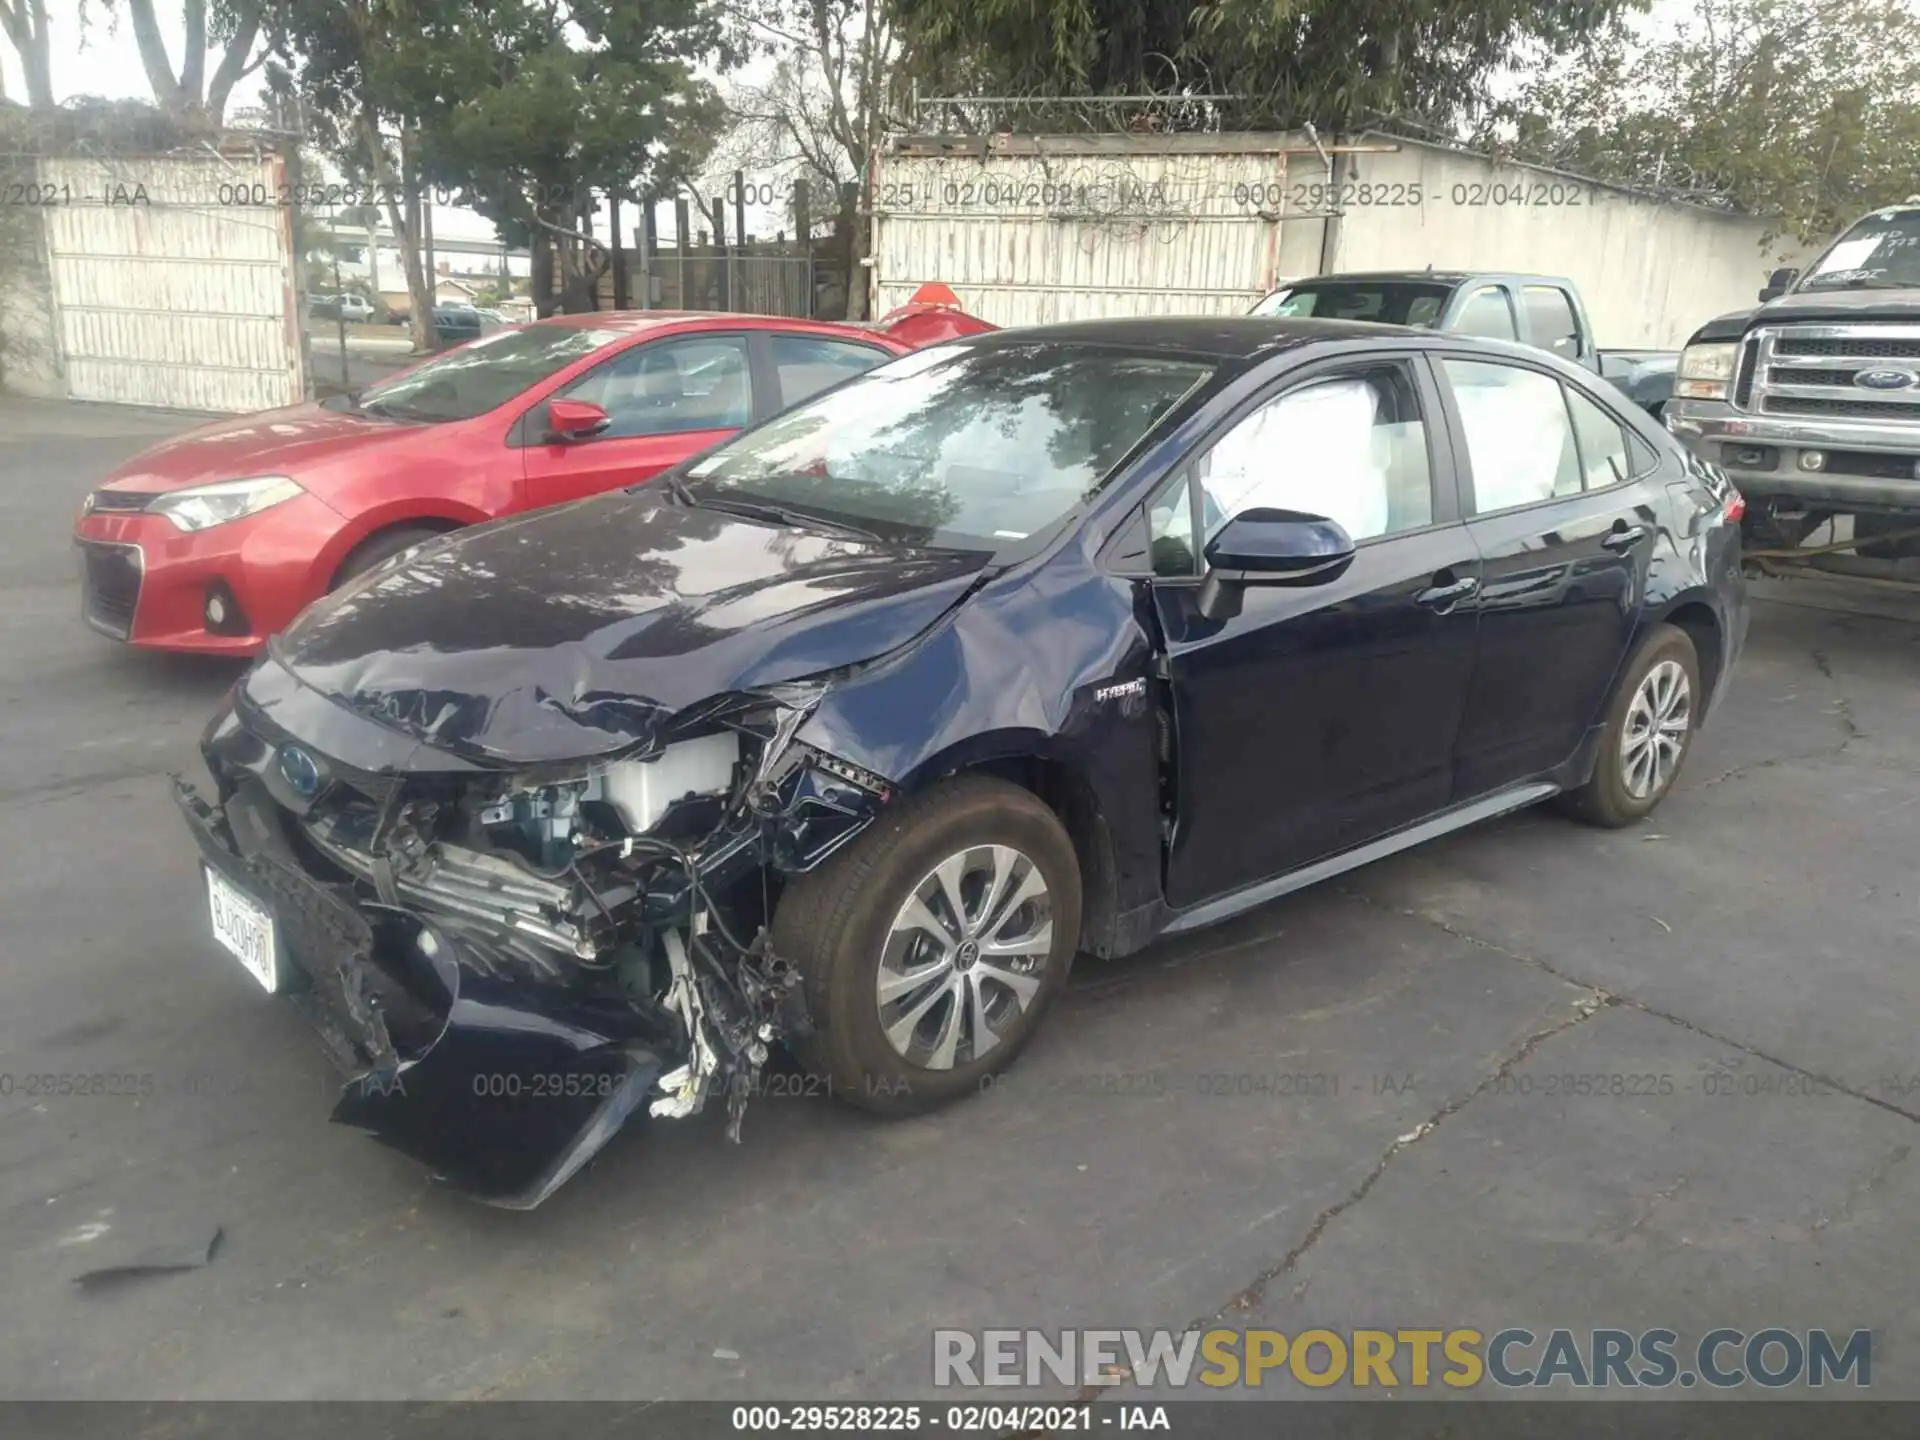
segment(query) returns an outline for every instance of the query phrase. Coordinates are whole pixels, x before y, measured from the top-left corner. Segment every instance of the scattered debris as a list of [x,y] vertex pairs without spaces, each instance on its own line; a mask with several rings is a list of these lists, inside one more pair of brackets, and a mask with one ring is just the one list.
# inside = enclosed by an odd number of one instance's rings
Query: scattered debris
[[211,1263],[223,1238],[223,1229],[216,1224],[203,1238],[192,1241],[157,1245],[137,1253],[122,1262],[88,1271],[74,1277],[75,1283],[88,1291],[104,1290],[126,1282],[151,1276],[201,1268]]

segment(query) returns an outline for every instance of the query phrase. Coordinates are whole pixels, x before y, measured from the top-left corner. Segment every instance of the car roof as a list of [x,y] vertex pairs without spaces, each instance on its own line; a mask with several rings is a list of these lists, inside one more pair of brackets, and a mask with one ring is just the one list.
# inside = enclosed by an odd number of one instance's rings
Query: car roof
[[1301,277],[1275,289],[1290,289],[1317,283],[1354,281],[1393,283],[1424,282],[1448,285],[1458,285],[1473,281],[1509,281],[1527,284],[1544,284],[1565,288],[1569,282],[1563,277],[1523,272],[1509,272],[1493,270],[1398,270],[1394,271],[1343,272]]
[[833,322],[751,313],[649,310],[629,311],[597,311],[549,316],[529,323],[542,326],[612,330],[627,334],[639,334],[668,327],[701,328],[702,324],[714,328],[787,328],[829,334],[858,334],[864,339],[873,333]]
[[1282,317],[1204,316],[1167,317],[1163,316],[1083,321],[996,331],[966,338],[961,344],[995,347],[1027,344],[1098,345],[1134,350],[1207,355],[1245,360],[1306,344],[1329,341],[1392,338],[1403,342],[1410,333],[1405,327],[1356,321]]

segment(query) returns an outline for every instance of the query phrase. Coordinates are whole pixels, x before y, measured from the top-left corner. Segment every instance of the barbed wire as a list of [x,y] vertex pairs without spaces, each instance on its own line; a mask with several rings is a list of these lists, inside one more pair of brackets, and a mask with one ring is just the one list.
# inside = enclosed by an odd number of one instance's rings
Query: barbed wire
[[1218,133],[1234,96],[1202,91],[1077,96],[1038,93],[1005,95],[917,97],[912,109],[913,125],[923,133],[977,135],[1006,133],[1107,134],[1146,133]]

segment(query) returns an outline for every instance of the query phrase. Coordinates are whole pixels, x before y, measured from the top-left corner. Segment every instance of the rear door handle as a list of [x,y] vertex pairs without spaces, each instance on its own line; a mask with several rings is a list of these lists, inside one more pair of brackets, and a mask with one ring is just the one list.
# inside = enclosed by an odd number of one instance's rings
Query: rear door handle
[[1417,604],[1443,614],[1453,609],[1458,602],[1475,594],[1480,588],[1479,579],[1472,577],[1467,577],[1452,582],[1433,586],[1417,594],[1414,598]]
[[1610,550],[1619,551],[1630,549],[1647,535],[1647,528],[1636,525],[1628,527],[1615,529],[1602,539],[1602,545]]

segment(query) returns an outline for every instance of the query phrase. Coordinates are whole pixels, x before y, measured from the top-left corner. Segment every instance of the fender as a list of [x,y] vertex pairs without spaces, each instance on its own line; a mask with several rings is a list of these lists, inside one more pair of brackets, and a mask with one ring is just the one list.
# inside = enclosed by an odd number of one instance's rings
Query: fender
[[1160,896],[1158,732],[1152,704],[1151,646],[1137,619],[1130,582],[1105,575],[1083,560],[1070,559],[1042,583],[1020,566],[986,583],[970,600],[898,654],[835,682],[798,733],[799,740],[879,774],[905,790],[920,788],[960,769],[1017,765],[1054,767],[1083,789],[1097,822],[1115,841],[1114,899],[1125,910]]
[[486,522],[494,518],[483,511],[447,498],[414,496],[399,498],[353,516],[329,539],[316,556],[311,572],[311,584],[322,593],[348,554],[370,536],[398,525],[428,523],[456,529]]

